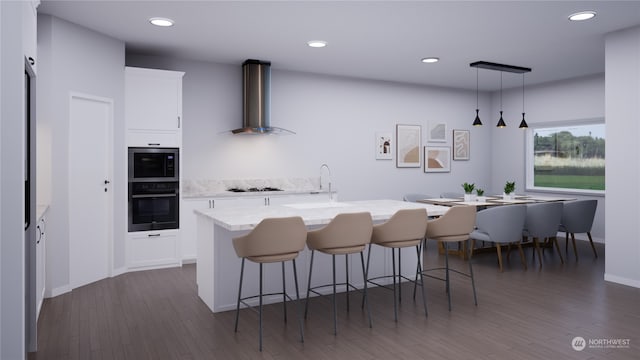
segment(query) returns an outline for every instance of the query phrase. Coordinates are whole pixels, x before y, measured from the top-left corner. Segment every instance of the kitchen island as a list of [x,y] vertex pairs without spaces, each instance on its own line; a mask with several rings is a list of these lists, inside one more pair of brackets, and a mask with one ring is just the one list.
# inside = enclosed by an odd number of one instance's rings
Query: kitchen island
[[[330,222],[337,214],[359,212],[365,211],[371,213],[374,223],[379,223],[388,219],[397,211],[401,209],[426,208],[428,216],[442,216],[449,208],[444,206],[389,200],[371,200],[365,201],[310,203],[302,203],[283,205],[194,210],[197,215],[197,279],[198,295],[213,312],[225,311],[235,309],[237,296],[240,265],[240,260],[233,249],[232,238],[246,234],[264,218],[279,217],[300,216],[309,229],[317,228]],[[370,277],[391,274],[391,261],[386,249],[375,247],[371,256]],[[313,285],[331,283],[331,256],[316,256],[314,261],[316,269],[325,269],[314,271]],[[278,292],[282,290],[281,267],[275,264],[265,266],[264,293]],[[298,279],[301,297],[305,294],[307,284],[309,251],[305,248],[297,259]],[[257,264],[247,262],[245,270],[246,274],[242,294],[258,294]],[[408,249],[401,265],[403,274],[412,276],[415,272],[417,261],[414,250]],[[349,264],[350,281],[360,288],[363,283],[359,259],[353,257]],[[287,263],[287,292],[295,295],[291,266]],[[346,264],[339,261],[336,268],[338,279],[343,278]],[[282,301],[282,295],[264,298],[265,303]]]

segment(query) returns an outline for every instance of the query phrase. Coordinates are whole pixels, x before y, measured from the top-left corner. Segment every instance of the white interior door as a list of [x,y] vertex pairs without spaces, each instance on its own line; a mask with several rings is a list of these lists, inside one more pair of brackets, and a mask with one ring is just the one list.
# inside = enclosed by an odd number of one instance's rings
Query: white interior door
[[112,217],[111,157],[113,106],[113,100],[72,93],[70,103],[69,166],[69,217],[70,249],[70,284],[73,289],[101,279],[108,277],[111,271]]

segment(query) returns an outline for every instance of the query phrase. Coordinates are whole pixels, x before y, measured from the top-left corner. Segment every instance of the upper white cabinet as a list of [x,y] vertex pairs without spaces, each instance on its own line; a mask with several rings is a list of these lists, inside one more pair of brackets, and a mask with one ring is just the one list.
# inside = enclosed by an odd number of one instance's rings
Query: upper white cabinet
[[22,8],[23,46],[24,56],[31,64],[34,71],[36,71],[37,49],[37,7],[41,1],[26,1],[22,3]]
[[181,143],[182,113],[182,79],[185,72],[129,67],[125,67],[125,115],[127,126],[127,146],[180,147]]

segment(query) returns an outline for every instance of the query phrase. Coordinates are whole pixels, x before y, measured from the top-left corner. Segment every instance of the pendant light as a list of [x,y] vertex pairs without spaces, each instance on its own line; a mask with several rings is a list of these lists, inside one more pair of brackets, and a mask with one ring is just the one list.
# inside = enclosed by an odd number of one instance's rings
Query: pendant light
[[474,122],[473,121],[473,126],[482,126],[482,123],[479,117],[478,93],[479,81],[479,70],[477,66],[476,68],[477,77],[476,92],[476,116]]
[[506,124],[503,119],[502,102],[502,71],[500,71],[500,113],[500,117],[498,122],[496,126],[499,128],[503,128],[506,127]]
[[520,129],[524,129],[528,128],[528,125],[525,120],[524,103],[524,73],[522,73],[522,114],[522,118],[521,122],[519,126]]

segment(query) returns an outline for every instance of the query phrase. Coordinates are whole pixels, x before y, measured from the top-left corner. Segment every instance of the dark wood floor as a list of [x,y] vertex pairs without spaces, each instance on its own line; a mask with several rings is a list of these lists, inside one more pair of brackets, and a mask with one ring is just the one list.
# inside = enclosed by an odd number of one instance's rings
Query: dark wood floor
[[[296,322],[282,323],[282,306],[272,305],[266,307],[264,349],[262,353],[258,351],[256,315],[248,310],[241,311],[239,333],[233,331],[234,311],[212,314],[196,295],[194,264],[178,268],[129,273],[94,283],[45,301],[38,328],[38,351],[29,359],[136,359],[346,359],[638,359],[640,355],[640,289],[604,282],[604,245],[597,246],[601,258],[594,260],[588,243],[579,241],[580,258],[578,262],[571,256],[563,266],[553,251],[545,250],[543,270],[538,271],[531,258],[531,249],[526,250],[529,270],[523,272],[517,252],[512,252],[510,263],[505,262],[505,273],[498,272],[495,253],[479,254],[473,257],[479,304],[474,307],[469,281],[455,276],[452,283],[453,309],[449,313],[443,283],[432,279],[427,279],[428,318],[424,317],[421,301],[414,302],[411,298],[412,288],[406,284],[397,323],[393,321],[393,305],[391,292],[381,288],[371,289],[373,328],[368,328],[365,313],[359,309],[359,296],[354,294],[351,312],[346,314],[344,296],[340,296],[338,335],[333,336],[330,301],[322,299],[313,299],[305,329],[305,344],[299,343]],[[588,339],[630,339],[628,348],[587,348],[579,353],[571,348],[571,340],[578,336]],[[431,243],[426,259],[432,264],[443,261]],[[452,266],[466,266],[461,260],[455,259]]]

